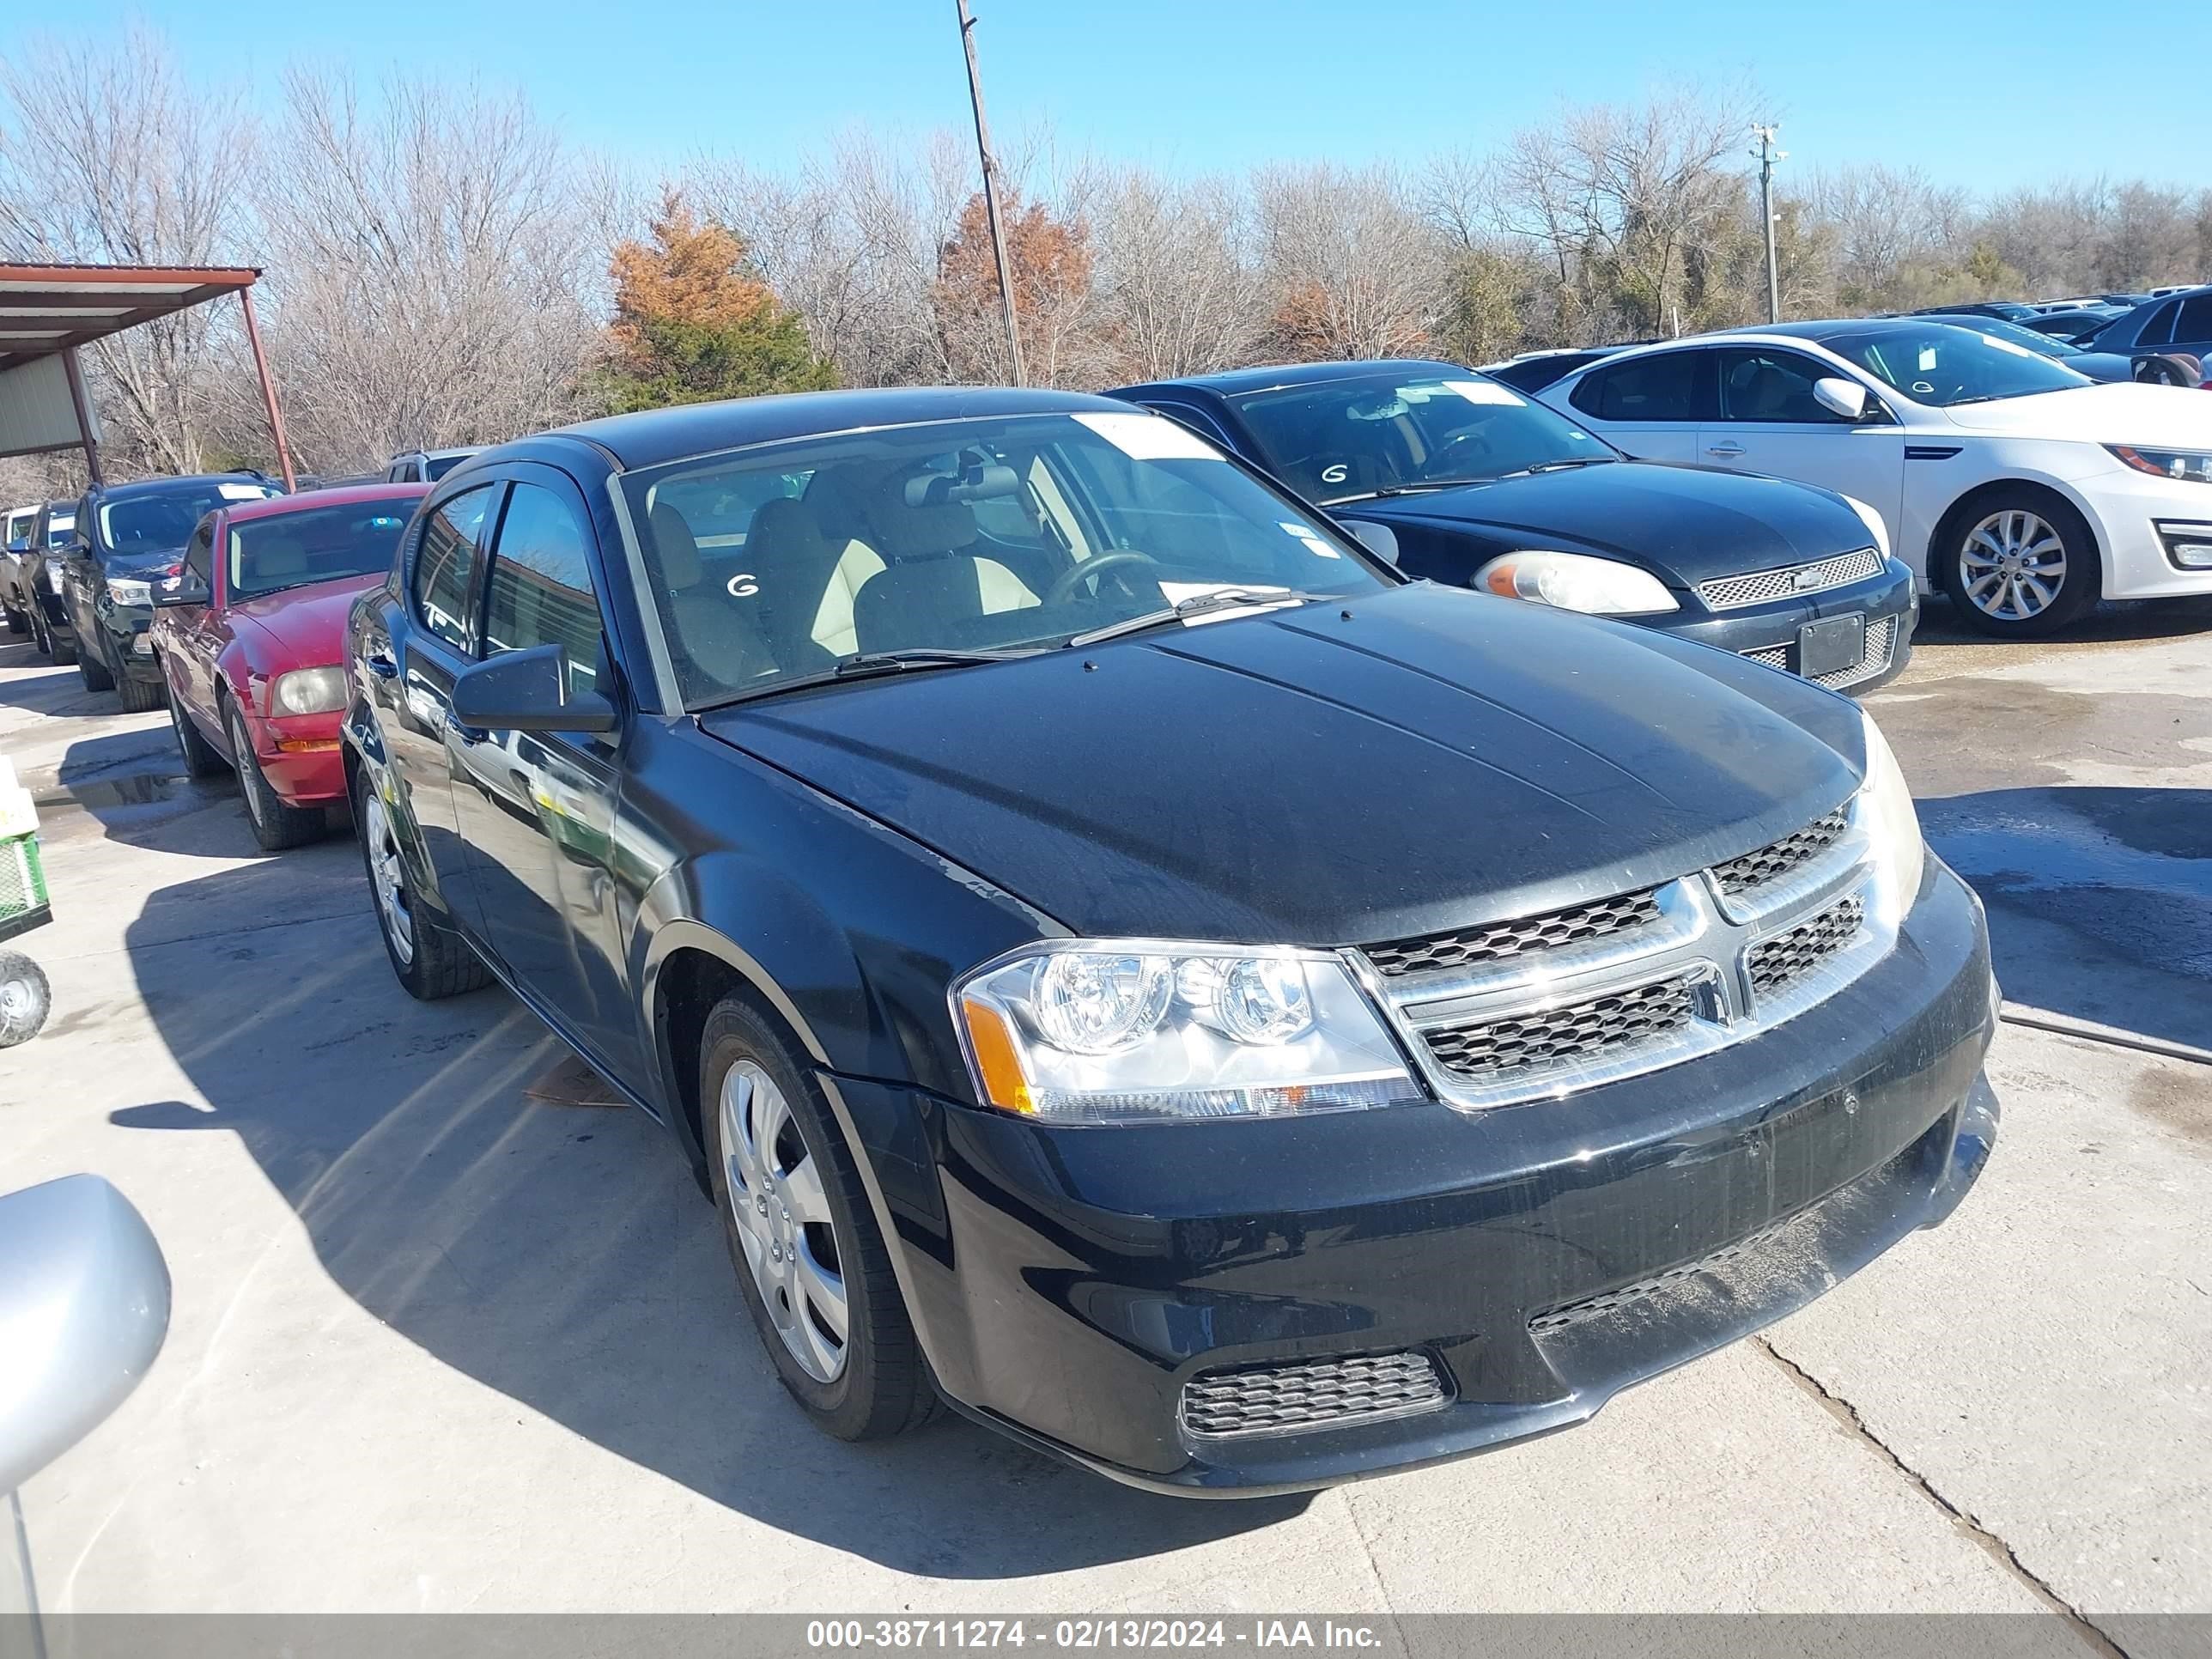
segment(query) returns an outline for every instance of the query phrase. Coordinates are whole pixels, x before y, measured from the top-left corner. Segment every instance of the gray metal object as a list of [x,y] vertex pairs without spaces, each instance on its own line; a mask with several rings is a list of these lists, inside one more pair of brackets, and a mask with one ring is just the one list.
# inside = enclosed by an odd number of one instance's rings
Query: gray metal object
[[0,1353],[7,1356],[7,1384],[0,1392],[0,1493],[10,1491],[70,1447],[110,1413],[137,1386],[162,1346],[170,1311],[170,1280],[161,1249],[142,1216],[119,1192],[99,1176],[79,1174],[0,1197]]

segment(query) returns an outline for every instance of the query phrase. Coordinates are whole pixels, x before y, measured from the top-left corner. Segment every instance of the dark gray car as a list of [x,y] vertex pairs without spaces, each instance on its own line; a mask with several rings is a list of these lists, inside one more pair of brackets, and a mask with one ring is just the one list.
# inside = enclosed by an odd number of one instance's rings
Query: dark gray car
[[2212,286],[2199,286],[2137,306],[2078,343],[2090,349],[2134,357],[2152,354],[2185,354],[2203,360],[2212,356]]

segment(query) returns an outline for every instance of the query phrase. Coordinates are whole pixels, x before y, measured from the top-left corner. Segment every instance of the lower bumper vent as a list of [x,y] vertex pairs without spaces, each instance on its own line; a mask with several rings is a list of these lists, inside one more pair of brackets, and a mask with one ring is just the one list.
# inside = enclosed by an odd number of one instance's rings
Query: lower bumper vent
[[1662,1035],[1686,1023],[1694,1013],[1694,980],[1686,977],[1605,994],[1577,1004],[1517,1014],[1485,1023],[1429,1029],[1422,1034],[1439,1064],[1462,1075],[1487,1079],[1525,1066],[1583,1063],[1609,1056],[1614,1050]]
[[1223,1437],[1293,1432],[1438,1409],[1449,1402],[1450,1392],[1433,1359],[1420,1352],[1299,1361],[1261,1369],[1203,1374],[1185,1385],[1181,1403],[1183,1425],[1193,1436]]

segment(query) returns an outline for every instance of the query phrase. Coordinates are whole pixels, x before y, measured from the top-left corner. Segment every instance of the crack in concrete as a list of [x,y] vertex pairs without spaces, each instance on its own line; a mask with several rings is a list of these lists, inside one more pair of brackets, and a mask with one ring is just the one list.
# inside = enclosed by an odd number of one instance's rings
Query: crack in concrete
[[1779,1352],[1766,1337],[1753,1337],[1753,1343],[1850,1435],[1863,1443],[1906,1480],[1964,1534],[1994,1559],[2101,1659],[2130,1659],[2126,1650],[2081,1610],[2057,1594],[2049,1583],[2027,1566],[2013,1547],[1936,1489],[1929,1479],[1909,1465],[1869,1427],[1856,1408],[1801,1366]]

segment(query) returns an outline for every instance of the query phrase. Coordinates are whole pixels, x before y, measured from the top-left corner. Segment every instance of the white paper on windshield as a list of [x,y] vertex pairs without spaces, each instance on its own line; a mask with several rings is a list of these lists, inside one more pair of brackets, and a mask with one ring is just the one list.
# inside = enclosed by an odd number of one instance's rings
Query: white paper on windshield
[[1136,460],[1200,459],[1222,460],[1218,452],[1188,428],[1162,416],[1140,412],[1120,413],[1077,413],[1073,417]]
[[217,485],[218,494],[222,499],[231,501],[246,501],[264,499],[267,493],[264,487],[224,483]]
[[1443,382],[1445,386],[1468,402],[1481,404],[1515,407],[1526,406],[1524,399],[1504,386],[1495,382],[1452,380]]
[[1334,559],[1342,557],[1339,552],[1327,544],[1310,526],[1289,521],[1279,521],[1279,526],[1288,534],[1297,539],[1310,551],[1318,556]]

